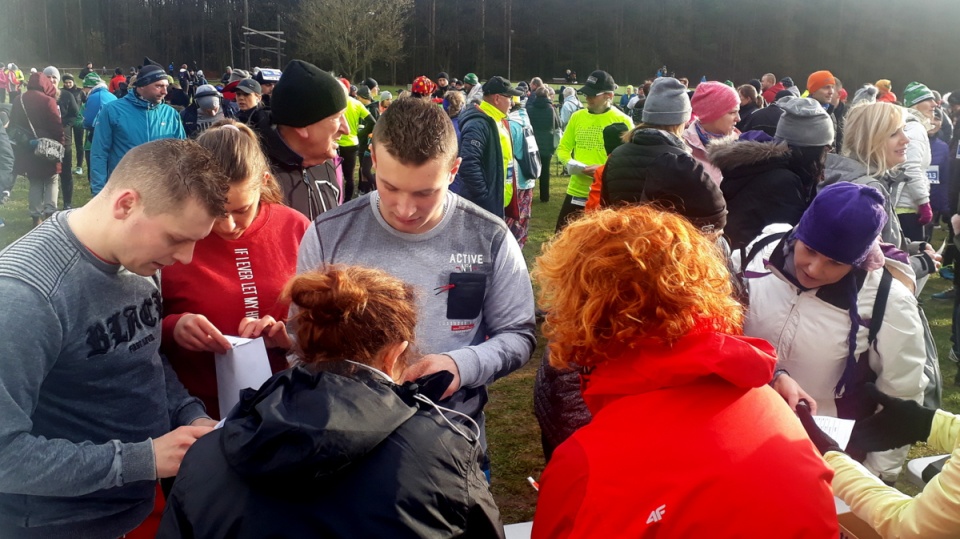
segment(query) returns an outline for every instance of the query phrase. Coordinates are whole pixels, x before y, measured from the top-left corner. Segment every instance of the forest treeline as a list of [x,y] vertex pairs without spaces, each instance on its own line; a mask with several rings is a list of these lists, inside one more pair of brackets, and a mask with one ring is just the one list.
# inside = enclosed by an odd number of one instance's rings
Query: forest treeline
[[[384,82],[408,83],[416,75],[446,71],[456,78],[472,71],[484,78],[497,74],[519,79],[559,77],[569,68],[583,76],[598,67],[607,70],[622,84],[642,82],[664,64],[678,76],[745,82],[766,72],[793,77],[801,87],[810,71],[829,69],[849,86],[882,78],[892,79],[897,94],[913,79],[945,91],[960,85],[953,55],[959,32],[960,2],[945,0],[433,0],[394,0],[25,0],[2,0],[0,8],[0,61],[35,67],[55,63],[61,66],[79,66],[91,59],[97,67],[137,66],[145,55],[165,64],[193,64],[213,74],[227,65],[243,66],[241,26],[245,23],[245,2],[249,7],[249,25],[255,29],[285,31],[284,60],[298,56],[351,77],[372,76]],[[276,66],[276,53],[255,50],[251,55],[251,65]],[[254,45],[270,46],[269,40],[258,38]],[[346,53],[334,45],[348,43]]]

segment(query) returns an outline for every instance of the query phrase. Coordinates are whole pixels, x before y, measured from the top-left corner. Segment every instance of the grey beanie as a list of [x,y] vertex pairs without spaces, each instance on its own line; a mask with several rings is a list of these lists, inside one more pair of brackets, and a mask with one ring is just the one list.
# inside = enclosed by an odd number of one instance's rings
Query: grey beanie
[[61,78],[59,70],[53,66],[49,66],[43,69],[43,74],[49,78],[55,78],[59,80]]
[[866,84],[856,91],[850,105],[852,106],[862,102],[865,103],[875,103],[879,91],[877,87],[871,84]]
[[811,98],[797,98],[791,99],[783,98],[775,104],[784,111],[777,125],[776,136],[793,146],[826,146],[832,144],[835,139],[835,131],[832,119],[820,103]]
[[643,107],[642,120],[645,123],[665,126],[686,124],[690,120],[692,109],[690,99],[687,93],[687,89],[676,79],[672,77],[660,77],[655,80],[651,86]]

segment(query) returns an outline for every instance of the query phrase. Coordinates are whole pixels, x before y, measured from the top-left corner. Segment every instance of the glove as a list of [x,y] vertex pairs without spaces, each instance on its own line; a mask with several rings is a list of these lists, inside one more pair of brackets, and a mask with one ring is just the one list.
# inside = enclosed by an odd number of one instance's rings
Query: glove
[[796,412],[801,422],[809,437],[822,455],[830,451],[843,452],[837,442],[824,432],[816,425],[806,400],[800,400],[796,408]]
[[918,222],[922,227],[932,222],[933,214],[931,206],[929,202],[924,204],[923,204],[918,207],[918,213],[919,215]]
[[925,408],[915,402],[889,396],[880,391],[874,384],[866,384],[865,396],[883,407],[881,411],[865,419],[857,421],[854,427],[848,447],[853,447],[865,451],[880,451],[892,449],[926,440],[930,435],[933,419],[936,411]]

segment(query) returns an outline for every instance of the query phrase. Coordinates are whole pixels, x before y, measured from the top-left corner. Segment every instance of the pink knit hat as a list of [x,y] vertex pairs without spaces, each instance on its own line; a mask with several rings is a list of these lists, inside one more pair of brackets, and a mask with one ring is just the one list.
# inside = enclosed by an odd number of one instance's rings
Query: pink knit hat
[[740,105],[740,98],[736,90],[726,84],[715,81],[701,82],[697,87],[691,101],[693,114],[698,117],[701,123],[710,123],[718,119]]

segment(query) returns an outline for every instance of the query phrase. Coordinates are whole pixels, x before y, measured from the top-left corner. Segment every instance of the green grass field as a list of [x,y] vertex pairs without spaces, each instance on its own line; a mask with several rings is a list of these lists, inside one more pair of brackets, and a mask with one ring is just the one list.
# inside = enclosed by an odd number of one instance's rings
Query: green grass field
[[[497,382],[490,389],[490,401],[487,407],[487,431],[493,470],[492,490],[506,524],[532,519],[536,503],[536,493],[525,480],[529,475],[538,478],[543,468],[539,428],[533,413],[533,391],[534,377],[545,343],[540,335],[537,348],[530,361],[524,368]],[[934,276],[920,295],[938,345],[944,382],[944,409],[960,413],[960,392],[953,382],[957,372],[957,365],[948,360],[952,302],[931,299],[931,294],[949,288],[947,281]],[[551,198],[549,203],[540,203],[537,189],[535,193],[528,242],[522,253],[531,269],[542,244],[552,237],[559,209],[567,187],[568,177],[554,177],[551,182]],[[32,227],[27,210],[27,184],[25,178],[19,178],[10,202],[0,208],[0,215],[6,222],[6,226],[0,229],[0,249],[25,233]],[[74,206],[80,206],[89,199],[89,186],[85,175],[75,178]],[[917,444],[910,457],[925,456],[933,453],[923,444]],[[908,494],[916,494],[917,490],[902,481],[897,485]],[[943,232],[937,232],[937,241],[942,242]]]

